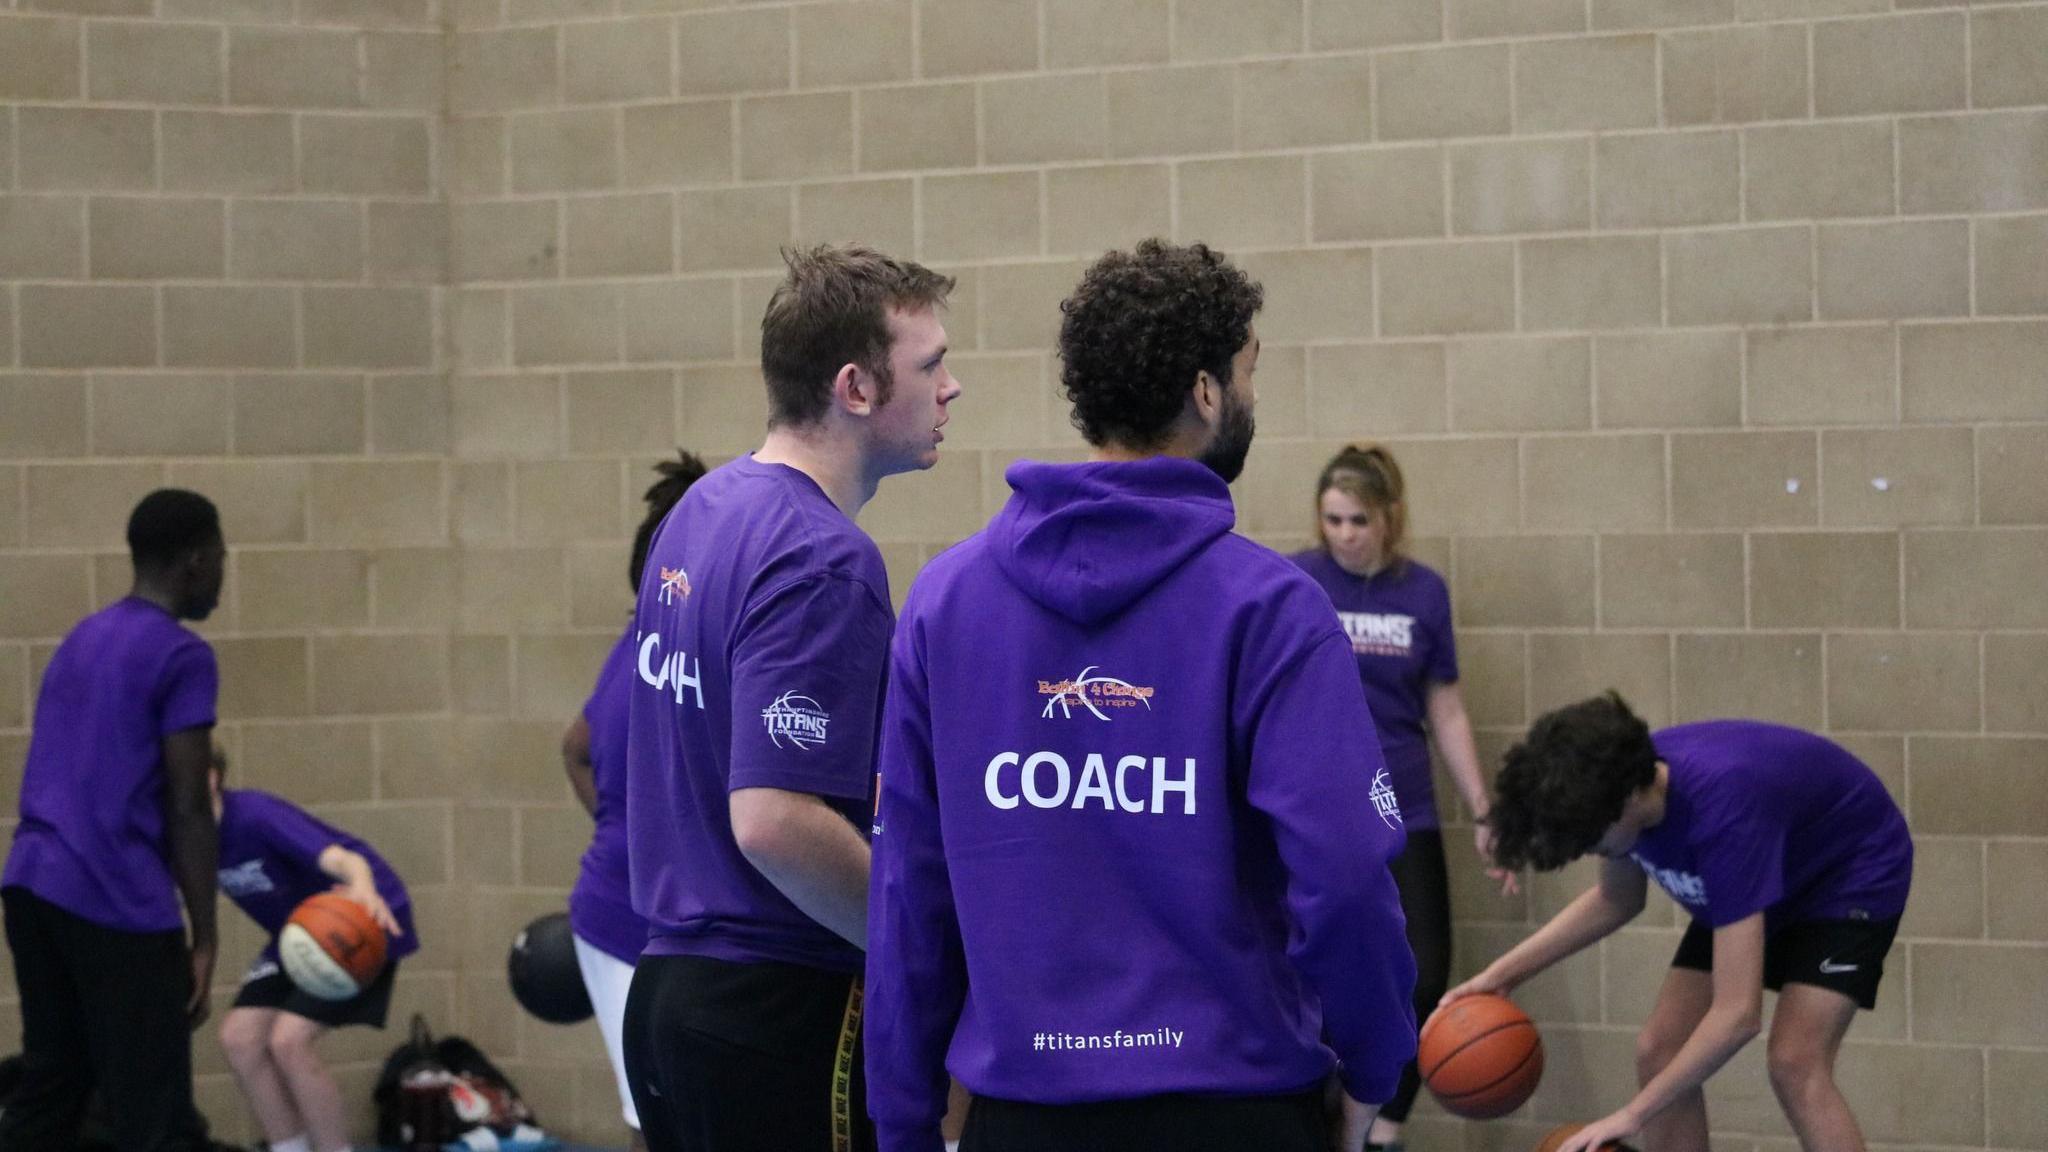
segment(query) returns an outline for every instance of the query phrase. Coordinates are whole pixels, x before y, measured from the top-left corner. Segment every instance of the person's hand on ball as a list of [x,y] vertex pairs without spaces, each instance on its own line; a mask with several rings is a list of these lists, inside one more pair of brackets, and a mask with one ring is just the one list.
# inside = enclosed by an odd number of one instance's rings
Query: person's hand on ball
[[1440,998],[1437,1006],[1439,1010],[1456,1000],[1469,996],[1483,994],[1508,995],[1512,990],[1513,984],[1493,976],[1489,968],[1450,989]]
[[373,886],[357,886],[344,884],[335,886],[337,891],[366,910],[390,938],[404,935],[403,930],[385,901]]
[[1613,1142],[1619,1142],[1637,1134],[1643,1125],[1625,1108],[1582,1128],[1559,1146],[1558,1152],[1594,1152]]

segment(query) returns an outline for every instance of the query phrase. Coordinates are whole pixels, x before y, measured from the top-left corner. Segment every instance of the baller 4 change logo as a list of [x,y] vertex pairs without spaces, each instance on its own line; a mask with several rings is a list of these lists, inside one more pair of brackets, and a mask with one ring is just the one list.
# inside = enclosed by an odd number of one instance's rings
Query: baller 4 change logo
[[1095,674],[1098,666],[1090,665],[1070,679],[1056,681],[1038,680],[1037,694],[1048,697],[1041,718],[1054,718],[1056,708],[1061,718],[1071,718],[1077,707],[1103,721],[1112,720],[1109,710],[1143,707],[1149,711],[1156,687],[1135,685],[1117,677]]

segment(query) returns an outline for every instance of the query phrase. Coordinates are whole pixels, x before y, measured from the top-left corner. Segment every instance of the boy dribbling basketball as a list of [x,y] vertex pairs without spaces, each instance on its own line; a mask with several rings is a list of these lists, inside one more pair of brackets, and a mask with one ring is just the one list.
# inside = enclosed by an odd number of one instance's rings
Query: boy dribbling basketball
[[1809,732],[1763,723],[1723,719],[1652,731],[1612,692],[1545,714],[1506,758],[1492,815],[1495,857],[1503,867],[1553,870],[1588,852],[1603,858],[1599,883],[1475,977],[1447,993],[1445,1003],[1476,992],[1504,992],[1626,924],[1641,911],[1652,878],[1694,917],[1638,1041],[1639,1091],[1627,1106],[1566,1138],[1557,1152],[1576,1152],[1644,1132],[1656,1152],[1706,1152],[1709,1146],[1703,1083],[1762,1029],[1763,989],[1780,991],[1766,1054],[1772,1087],[1806,1152],[1858,1152],[1865,1147],[1857,1122],[1834,1083],[1834,1062],[1857,1008],[1871,1009],[1910,888],[1913,847],[1904,817],[1872,771],[1841,747]]
[[[408,892],[394,871],[366,843],[321,821],[279,797],[256,790],[223,788],[226,758],[216,751],[210,782],[220,834],[219,889],[272,938],[247,971],[233,1006],[222,1020],[220,1038],[237,1081],[254,1112],[270,1152],[346,1152],[350,1148],[345,1107],[336,1082],[313,1046],[332,1027],[359,1025],[382,1028],[388,1012],[399,959],[418,950]],[[365,907],[387,936],[389,960],[380,975],[351,999],[321,1000],[296,987],[281,968],[277,936],[302,900],[331,889]]]

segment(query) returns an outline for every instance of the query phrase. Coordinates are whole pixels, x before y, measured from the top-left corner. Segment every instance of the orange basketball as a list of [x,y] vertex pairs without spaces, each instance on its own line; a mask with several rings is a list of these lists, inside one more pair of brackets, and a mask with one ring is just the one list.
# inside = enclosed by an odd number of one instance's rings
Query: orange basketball
[[[1564,1142],[1583,1128],[1582,1124],[1565,1124],[1551,1130],[1537,1147],[1536,1152],[1555,1152]],[[1634,1152],[1628,1145],[1610,1141],[1599,1145],[1599,1152]]]
[[325,892],[309,897],[295,909],[279,936],[278,947],[282,964],[291,981],[306,993],[321,999],[339,1001],[353,998],[380,975],[387,959],[386,934],[364,907],[338,893]]
[[1424,1081],[1447,1110],[1466,1119],[1488,1119],[1506,1115],[1526,1102],[1538,1085],[1545,1064],[1540,1036],[1531,1019],[1503,995],[1480,994],[1460,998],[1433,1014],[1419,1036],[1418,1068]]

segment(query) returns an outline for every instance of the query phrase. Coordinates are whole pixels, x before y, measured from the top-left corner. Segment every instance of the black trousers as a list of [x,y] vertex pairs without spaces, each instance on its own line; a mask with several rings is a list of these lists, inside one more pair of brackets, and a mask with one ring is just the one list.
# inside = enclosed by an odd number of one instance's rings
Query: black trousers
[[1081,1104],[1043,1105],[976,1097],[970,1106],[960,1152],[1327,1152],[1329,1139],[1322,1108],[1321,1087],[1303,1092],[1280,1096],[1216,1097],[1173,1095]]
[[0,1152],[48,1152],[73,1147],[90,1098],[97,1092],[106,1129],[121,1152],[190,1152],[207,1147],[205,1128],[193,1104],[190,1042],[186,1006],[192,980],[183,932],[141,934],[113,930],[82,919],[18,887],[0,890],[7,940],[13,957],[23,1025],[23,1078],[0,1116]]
[[859,1034],[861,984],[857,977],[782,963],[740,964],[699,957],[643,956],[636,966],[625,1010],[623,1047],[627,1072],[645,1139],[652,1152],[872,1152],[877,1143],[867,1111]]
[[[1418,1028],[1428,1017],[1447,988],[1451,956],[1451,906],[1443,834],[1439,829],[1409,830],[1405,850],[1389,864],[1405,912],[1407,937],[1417,965],[1413,1005]],[[1395,1095],[1384,1104],[1379,1114],[1391,1122],[1406,1122],[1421,1083],[1417,1065],[1413,1060],[1404,1069]]]

